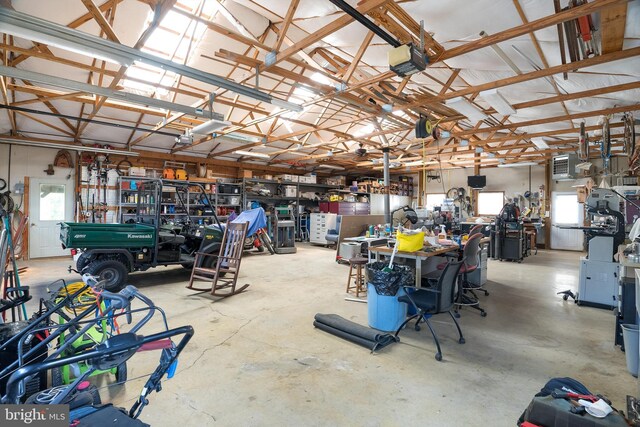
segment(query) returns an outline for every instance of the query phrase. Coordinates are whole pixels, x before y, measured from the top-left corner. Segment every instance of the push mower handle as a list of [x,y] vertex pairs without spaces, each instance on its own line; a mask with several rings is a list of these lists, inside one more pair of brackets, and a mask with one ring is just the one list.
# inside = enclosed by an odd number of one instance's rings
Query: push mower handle
[[6,385],[6,395],[2,397],[1,404],[18,404],[20,399],[19,385],[22,380],[43,371],[49,370],[74,363],[89,361],[96,359],[104,359],[110,356],[130,350],[139,348],[150,343],[166,339],[178,335],[184,335],[179,345],[182,349],[193,336],[194,331],[192,326],[184,326],[147,336],[128,345],[111,348],[94,349],[73,356],[55,359],[33,364],[26,365],[18,369],[10,376]]

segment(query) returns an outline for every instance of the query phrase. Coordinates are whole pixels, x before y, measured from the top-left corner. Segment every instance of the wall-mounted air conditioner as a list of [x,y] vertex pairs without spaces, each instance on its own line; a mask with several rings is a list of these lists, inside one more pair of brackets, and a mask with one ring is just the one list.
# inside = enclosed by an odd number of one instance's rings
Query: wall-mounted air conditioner
[[559,155],[552,158],[552,180],[576,180],[576,166],[578,163],[578,157],[574,154],[568,154],[564,155]]

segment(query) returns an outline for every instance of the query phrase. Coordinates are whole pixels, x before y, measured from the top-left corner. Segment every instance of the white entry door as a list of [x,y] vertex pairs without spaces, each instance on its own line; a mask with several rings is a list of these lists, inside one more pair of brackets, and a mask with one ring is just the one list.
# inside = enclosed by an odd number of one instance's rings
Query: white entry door
[[72,180],[42,178],[30,180],[29,201],[30,218],[29,245],[29,254],[31,258],[62,256],[69,255],[69,251],[62,249],[60,239],[60,221],[73,221],[73,196],[74,192]]
[[576,192],[552,192],[551,209],[551,221],[552,225],[551,234],[551,249],[583,251],[584,234],[582,230],[564,229],[560,227],[574,226],[572,227],[583,226],[584,214],[583,204],[578,203],[578,198]]

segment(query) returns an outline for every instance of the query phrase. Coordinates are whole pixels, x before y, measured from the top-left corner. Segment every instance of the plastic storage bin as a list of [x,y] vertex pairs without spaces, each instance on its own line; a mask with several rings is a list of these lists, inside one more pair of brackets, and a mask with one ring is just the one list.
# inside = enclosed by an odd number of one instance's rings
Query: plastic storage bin
[[403,296],[405,293],[402,287],[395,296],[378,295],[374,286],[369,282],[367,295],[368,315],[368,322],[370,327],[387,332],[395,332],[400,326],[407,316],[407,304],[398,301],[398,297]]

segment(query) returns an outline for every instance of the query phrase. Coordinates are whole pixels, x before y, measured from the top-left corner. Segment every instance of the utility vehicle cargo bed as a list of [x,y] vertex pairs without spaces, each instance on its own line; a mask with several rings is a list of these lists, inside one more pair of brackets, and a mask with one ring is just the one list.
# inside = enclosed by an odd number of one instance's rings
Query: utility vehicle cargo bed
[[156,232],[155,227],[149,225],[139,224],[105,224],[85,223],[61,222],[60,240],[65,248],[85,248],[89,247],[93,249],[102,248],[135,248],[151,246],[155,246],[156,238]]

